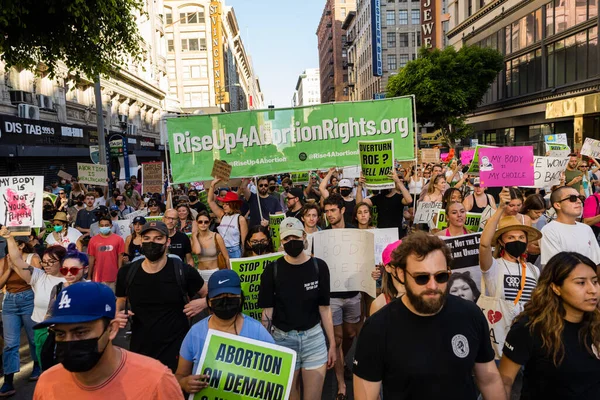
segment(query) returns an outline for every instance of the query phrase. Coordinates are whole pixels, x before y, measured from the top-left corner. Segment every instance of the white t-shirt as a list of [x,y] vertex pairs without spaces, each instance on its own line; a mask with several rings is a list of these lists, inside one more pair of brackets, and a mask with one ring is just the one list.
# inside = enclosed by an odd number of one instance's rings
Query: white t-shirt
[[[509,301],[514,301],[521,287],[522,269],[521,264],[514,262],[510,262],[502,258],[493,259],[491,268],[487,271],[482,271],[482,275],[485,283],[487,295],[491,297],[496,296],[498,290],[500,290],[500,298]],[[526,263],[525,285],[519,302],[523,304],[530,300],[532,292],[536,287],[539,276],[539,271],[535,266],[530,263]],[[502,287],[497,288],[498,282],[498,274],[503,274]]]
[[51,292],[54,286],[61,282],[65,282],[65,279],[60,277],[56,277],[46,274],[42,269],[34,268],[31,276],[31,280],[30,284],[34,292],[34,309],[31,318],[34,322],[39,323],[43,321],[44,319],[49,305]]
[[49,234],[46,239],[46,243],[50,246],[58,244],[64,247],[64,248],[68,248],[68,245],[72,243],[76,243],[78,239],[82,236],[81,232],[74,228],[69,228],[66,236],[60,235],[62,241],[58,242],[55,238],[53,233]]
[[553,256],[562,251],[577,252],[589,258],[596,264],[600,264],[600,247],[591,227],[585,224],[577,222],[574,225],[561,223],[557,221],[552,221],[542,228],[542,236],[540,248],[541,252],[541,265],[544,267]]

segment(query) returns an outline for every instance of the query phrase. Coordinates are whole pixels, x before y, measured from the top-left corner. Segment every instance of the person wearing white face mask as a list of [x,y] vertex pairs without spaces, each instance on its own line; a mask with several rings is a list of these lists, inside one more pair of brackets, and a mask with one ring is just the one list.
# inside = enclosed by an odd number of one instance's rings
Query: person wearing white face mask
[[124,240],[118,235],[112,232],[112,220],[107,216],[102,216],[99,221],[99,226],[100,234],[91,238],[88,246],[89,264],[89,275],[92,281],[104,283],[114,291],[117,278],[118,269],[123,265],[123,255],[125,252]]

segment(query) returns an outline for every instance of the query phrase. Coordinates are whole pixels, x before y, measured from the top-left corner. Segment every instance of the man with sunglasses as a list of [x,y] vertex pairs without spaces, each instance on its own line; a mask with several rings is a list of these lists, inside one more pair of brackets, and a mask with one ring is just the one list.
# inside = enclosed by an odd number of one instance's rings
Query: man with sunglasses
[[269,181],[267,177],[260,177],[257,182],[257,194],[253,193],[252,192],[249,187],[250,179],[243,179],[241,184],[243,191],[244,197],[248,202],[250,210],[250,217],[249,228],[258,225],[268,226],[270,215],[278,214],[282,214],[282,208],[280,202],[274,197],[269,195]]
[[473,400],[477,398],[475,382],[484,399],[506,399],[506,394],[494,360],[495,355],[491,345],[486,319],[477,305],[461,298],[447,294],[451,258],[450,251],[442,239],[423,232],[417,232],[408,236],[392,253],[391,264],[394,268],[390,276],[405,286],[406,294],[377,312],[365,322],[357,343],[354,365],[354,399],[359,400],[377,400],[383,384],[383,399],[456,399]]
[[540,246],[541,248],[541,261],[542,267],[556,254],[563,251],[577,252],[589,258],[596,264],[600,264],[600,247],[591,227],[583,223],[576,221],[581,217],[585,198],[574,187],[564,186],[555,190],[551,195],[550,199],[552,207],[555,209],[557,217],[556,219],[543,227],[541,231],[543,235]]

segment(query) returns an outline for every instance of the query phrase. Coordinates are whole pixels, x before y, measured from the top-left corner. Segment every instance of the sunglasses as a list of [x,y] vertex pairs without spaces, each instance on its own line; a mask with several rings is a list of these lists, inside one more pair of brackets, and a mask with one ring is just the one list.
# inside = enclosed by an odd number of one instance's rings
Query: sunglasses
[[83,268],[73,267],[61,267],[60,270],[59,270],[62,275],[66,276],[70,273],[74,276],[78,274],[80,270],[84,269]]
[[258,187],[267,187],[270,185],[266,184],[259,184]]
[[443,271],[432,274],[423,273],[414,275],[407,271],[404,271],[413,278],[417,285],[422,286],[426,286],[429,282],[432,275],[437,284],[447,283],[451,274],[450,271]]
[[57,264],[58,260],[51,260],[49,261],[41,261],[40,264],[44,266]]
[[568,200],[569,202],[574,203],[576,203],[578,199],[579,200],[583,203],[585,202],[585,196],[581,195],[571,195],[559,201],[559,203],[563,202]]
[[199,224],[202,225],[207,225],[211,222],[207,220],[200,220],[196,222]]

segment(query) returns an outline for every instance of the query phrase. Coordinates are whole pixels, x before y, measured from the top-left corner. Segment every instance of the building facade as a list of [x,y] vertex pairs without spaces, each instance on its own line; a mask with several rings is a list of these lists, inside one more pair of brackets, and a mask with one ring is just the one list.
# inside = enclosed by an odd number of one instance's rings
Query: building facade
[[313,68],[311,69],[306,69],[298,78],[292,102],[293,106],[304,106],[317,104],[321,104],[320,93],[320,73],[318,68]]
[[348,59],[346,34],[342,27],[343,22],[349,13],[355,10],[356,4],[355,0],[327,0],[316,32],[318,41],[320,80],[320,95],[322,103],[338,101],[346,101],[349,99],[348,92]]
[[524,2],[511,0],[507,1],[460,2],[456,1],[448,3],[451,15],[448,36],[450,44],[458,48],[464,45],[476,45],[497,49],[505,56],[504,67],[486,95],[482,104],[467,121],[475,130],[480,143],[503,145],[532,145],[538,154],[544,154],[544,135],[566,133],[572,150],[579,150],[585,137],[600,139],[600,88],[598,38],[598,15],[597,0],[580,1],[574,0],[536,1]]

